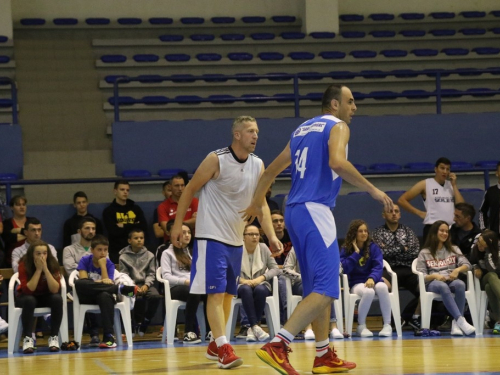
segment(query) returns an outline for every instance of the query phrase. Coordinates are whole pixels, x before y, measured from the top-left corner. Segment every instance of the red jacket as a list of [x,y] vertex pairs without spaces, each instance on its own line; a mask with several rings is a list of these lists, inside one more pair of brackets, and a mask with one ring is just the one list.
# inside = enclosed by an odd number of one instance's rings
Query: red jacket
[[[24,262],[21,261],[18,268],[20,284],[18,288],[18,292],[22,294],[29,295],[43,295],[51,293],[48,286],[47,280],[44,274],[42,273],[37,286],[35,290],[31,291],[27,286],[28,281],[29,282],[30,278],[28,277]],[[60,288],[60,274],[59,272],[55,275],[53,275],[59,284],[59,290]]]

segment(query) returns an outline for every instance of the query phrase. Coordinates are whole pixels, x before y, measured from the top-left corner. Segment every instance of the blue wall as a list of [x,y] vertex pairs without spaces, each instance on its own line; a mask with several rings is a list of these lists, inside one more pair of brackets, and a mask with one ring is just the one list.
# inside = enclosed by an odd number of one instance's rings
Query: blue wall
[[[454,161],[462,161],[475,162],[481,160],[499,160],[498,148],[500,136],[500,113],[397,116],[356,116],[351,124],[351,140],[349,146],[349,159],[354,163],[365,165],[381,162],[393,162],[401,165],[418,161],[433,162],[443,155]],[[128,169],[145,169],[155,174],[162,168],[182,168],[192,173],[210,151],[229,145],[231,141],[231,120],[216,120],[214,121],[176,121],[122,122],[113,124],[113,153],[117,175]],[[305,119],[289,118],[285,119],[258,119],[260,131],[256,154],[262,158],[267,165],[275,158],[286,144],[292,131]]]
[[23,167],[23,159],[22,136],[21,127],[18,125],[14,125],[0,124],[0,173],[15,173],[18,177],[22,177]]

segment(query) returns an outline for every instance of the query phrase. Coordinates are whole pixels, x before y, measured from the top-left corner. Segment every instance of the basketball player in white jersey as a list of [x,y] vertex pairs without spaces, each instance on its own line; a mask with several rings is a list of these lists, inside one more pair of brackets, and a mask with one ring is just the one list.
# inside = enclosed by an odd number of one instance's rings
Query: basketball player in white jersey
[[[455,204],[464,202],[464,198],[459,191],[457,184],[457,178],[455,174],[450,172],[451,163],[449,159],[442,157],[435,162],[435,177],[420,181],[402,195],[397,202],[399,206],[409,212],[422,218],[424,226],[423,235],[424,243],[429,230],[432,224],[439,220],[445,221],[451,226],[454,221],[454,216]],[[422,211],[413,206],[409,201],[420,195],[424,201],[426,211]]]
[[[259,179],[264,170],[264,165],[261,159],[253,154],[257,142],[259,129],[254,118],[249,116],[240,116],[234,120],[232,128],[233,139],[231,146],[210,153],[200,165],[185,189],[179,201],[175,223],[171,231],[171,241],[175,247],[180,239],[182,220],[195,193],[201,189],[195,232],[195,240],[191,270],[190,293],[207,294],[207,313],[214,340],[208,346],[206,358],[218,361],[218,367],[225,369],[239,366],[243,363],[242,359],[236,356],[224,332],[229,315],[233,296],[237,294],[237,285],[240,274],[243,248],[243,233],[246,222],[241,218],[240,211],[247,207],[251,200]],[[259,218],[262,228],[269,239],[272,250],[281,251],[282,245],[274,233],[268,206],[265,200],[262,206],[263,215]]]

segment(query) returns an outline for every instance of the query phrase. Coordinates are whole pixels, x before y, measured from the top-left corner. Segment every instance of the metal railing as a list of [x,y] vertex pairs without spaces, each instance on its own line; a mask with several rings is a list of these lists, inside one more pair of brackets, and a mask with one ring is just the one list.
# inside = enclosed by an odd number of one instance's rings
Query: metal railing
[[8,77],[0,77],[0,84],[9,84],[11,87],[11,99],[10,97],[12,108],[12,123],[16,125],[18,124],[18,115],[17,110],[18,106],[17,91],[17,86],[14,80]]

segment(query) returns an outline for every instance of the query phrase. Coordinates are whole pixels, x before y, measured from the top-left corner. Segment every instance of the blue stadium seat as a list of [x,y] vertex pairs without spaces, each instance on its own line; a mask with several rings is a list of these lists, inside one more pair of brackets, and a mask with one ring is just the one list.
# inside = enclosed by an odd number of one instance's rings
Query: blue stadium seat
[[319,80],[323,78],[322,75],[322,73],[316,72],[299,72],[298,75],[300,80]]
[[[268,101],[270,99],[264,98],[260,99],[256,99],[259,97],[263,97],[267,95],[259,94],[245,94],[240,97],[242,98],[248,98],[248,100],[244,100],[245,103],[263,103]],[[256,98],[254,99],[251,98]]]
[[452,161],[451,164],[451,169],[452,171],[456,170],[473,169],[473,165],[471,163],[462,161]]
[[500,10],[493,10],[495,11],[491,11],[490,14],[491,14],[495,17],[500,17]]
[[488,55],[493,54],[495,55],[500,53],[500,49],[499,48],[487,47],[476,47],[471,50],[479,55]]
[[[121,77],[127,78],[127,76],[125,75],[107,75],[104,79],[107,83],[112,84],[119,78],[123,78]],[[124,80],[120,81],[120,84],[124,83],[128,83],[131,81],[122,81]]]
[[251,37],[253,40],[272,40],[275,38],[275,34],[271,33],[253,33],[252,32]]
[[138,81],[141,83],[159,83],[163,81],[161,75],[153,74],[148,74],[144,75],[140,75],[137,77],[141,80]]
[[492,28],[488,30],[495,34],[500,34],[500,27],[495,27],[497,28]]
[[478,161],[475,165],[475,167],[483,169],[494,170],[498,169],[497,168],[497,164],[500,162],[497,160],[486,160],[484,161]]
[[425,14],[423,13],[402,13],[399,15],[402,19],[407,20],[421,20],[425,18]]
[[180,19],[180,20],[182,24],[190,24],[188,25],[197,24],[202,24],[205,22],[204,18],[198,17],[184,17]]
[[305,33],[299,32],[283,32],[279,35],[284,39],[286,40],[297,39],[304,39],[306,35]]
[[399,196],[405,193],[407,191],[403,190],[389,190],[384,192],[388,195],[399,195]]
[[410,52],[413,53],[415,56],[422,57],[437,56],[439,52],[438,50],[434,49],[414,49]]
[[95,26],[100,25],[108,25],[110,24],[110,20],[109,18],[99,17],[94,17],[90,18],[86,18],[85,22],[86,22],[87,25]]
[[355,14],[346,14],[338,16],[340,19],[345,22],[359,22],[364,20],[364,16],[363,15]]
[[363,191],[354,191],[347,193],[347,195],[367,195],[370,193]]
[[406,97],[412,99],[425,99],[429,98],[431,93],[429,91],[423,90],[405,90],[401,92]]
[[274,22],[279,23],[289,23],[297,21],[295,16],[272,16],[271,18]]
[[403,30],[399,32],[399,34],[404,36],[405,37],[421,37],[425,36],[426,32],[423,30]]
[[293,60],[313,60],[315,57],[314,53],[308,52],[291,52],[287,55]]
[[196,81],[193,77],[192,79],[193,75],[191,74],[175,74],[171,75],[172,78],[172,82],[177,83],[191,83]]
[[283,60],[284,56],[282,53],[276,52],[262,52],[258,54],[258,56],[259,58],[264,61],[274,61]]
[[405,165],[404,167],[413,171],[433,171],[435,166],[433,163],[425,162],[413,162]]
[[365,100],[363,99],[367,98],[367,95],[363,93],[359,92],[357,92],[353,91],[352,93],[355,100],[358,101]]
[[464,48],[445,48],[440,51],[443,53],[444,53],[449,56],[461,56],[469,54],[469,50]]
[[241,20],[245,23],[264,23],[266,19],[265,17],[259,16],[245,16],[247,17],[242,17]]
[[235,97],[231,95],[211,95],[207,98],[212,100],[209,101],[214,104],[231,104],[235,103]]
[[17,175],[13,173],[0,173],[0,180],[4,181],[11,180],[13,181],[18,179]]
[[175,169],[162,169],[158,171],[158,175],[161,177],[168,178],[170,178],[180,173],[187,173],[185,170],[181,169],[177,169],[173,168]]
[[396,95],[398,95],[398,93],[392,91],[386,90],[380,90],[376,91],[373,91],[369,94],[373,99],[378,100],[391,100],[396,99]]
[[219,24],[230,24],[235,23],[236,19],[233,17],[212,17],[211,19],[212,23]]
[[459,191],[462,192],[484,192],[484,190],[479,188],[459,188]]
[[332,79],[352,79],[355,77],[352,72],[348,71],[332,71],[328,73],[331,74],[332,74]]
[[431,30],[428,32],[434,36],[452,36],[456,34],[456,30],[452,29],[434,29],[436,30]]
[[394,57],[403,57],[407,56],[408,52],[404,50],[400,50],[397,49],[393,50],[383,50],[379,53],[381,54],[385,57],[391,58]]
[[137,170],[124,170],[122,173],[122,177],[127,178],[132,178],[137,177],[135,178],[144,177],[151,177],[151,173],[150,172],[146,170],[139,169]]
[[393,70],[390,72],[395,74],[393,75],[397,78],[413,78],[418,76],[418,74],[414,73],[414,70],[410,69],[395,69],[397,70]]
[[383,78],[387,77],[387,74],[381,74],[384,73],[384,72],[380,70],[363,70],[359,73],[362,73],[362,77],[365,78],[372,79]]
[[475,68],[456,68],[458,69],[454,69],[454,72],[458,73],[458,75],[463,76],[477,76],[482,74],[481,72],[477,72],[479,71]]
[[487,88],[471,88],[466,90],[467,93],[474,97],[490,97],[496,95],[496,93],[492,91],[497,91]]
[[353,163],[353,165],[360,173],[365,172],[366,172],[368,168],[365,166],[359,164]]
[[394,18],[396,17],[392,14],[386,13],[375,13],[370,15],[367,17],[371,19],[374,21],[388,21],[396,19]]
[[[118,105],[121,106],[126,106],[135,104],[139,102],[138,100],[130,96],[119,96],[118,99]],[[115,104],[115,98],[113,97],[109,97],[108,99],[109,105],[110,103],[113,107]]]
[[194,34],[189,36],[192,41],[212,41],[215,39],[215,35],[211,34]]
[[490,74],[497,75],[499,75],[500,73],[500,67],[488,67],[490,68],[486,68],[491,70]]
[[350,52],[351,53],[349,54],[355,58],[372,58],[376,57],[377,53],[376,51],[364,50],[355,50]]
[[396,33],[395,31],[387,30],[374,30],[376,31],[371,31],[369,34],[376,38],[380,38],[395,37]]
[[234,75],[237,76],[241,77],[239,78],[237,78],[236,81],[241,82],[255,82],[260,80],[261,79],[252,77],[258,75],[255,73],[238,73]]
[[223,58],[222,57],[220,54],[214,53],[199,53],[201,54],[197,54],[196,57],[199,61],[219,61]]
[[137,25],[142,23],[142,19],[134,17],[125,17],[123,18],[118,18],[117,21],[119,24],[124,25]]
[[144,96],[141,101],[143,104],[148,105],[163,105],[167,104],[169,99],[167,97],[157,95],[159,96]]
[[317,93],[309,93],[304,96],[307,97],[308,100],[315,101],[321,101],[323,96],[323,93],[319,93],[321,92]]
[[185,54],[167,54],[166,56],[165,54],[165,59],[170,62],[184,62],[189,61],[191,57],[189,55]]
[[133,56],[134,61],[139,62],[155,62],[159,61],[159,56],[154,54],[137,54]]
[[203,80],[206,82],[227,82],[228,80],[228,78],[223,74],[204,74],[201,76],[205,78]]
[[432,12],[431,14],[430,12],[430,17],[431,17],[435,19],[450,19],[455,17],[455,13],[451,12]]
[[312,38],[317,39],[331,39],[335,38],[336,34],[333,32],[313,32],[309,34]]
[[13,106],[13,102],[12,99],[8,99],[0,98],[0,108],[9,108]]
[[424,69],[423,71],[428,73],[426,75],[429,77],[436,77],[436,72],[439,72],[441,77],[446,77],[450,76],[450,73],[442,73],[447,69]]
[[295,96],[294,94],[280,93],[273,95],[273,98],[278,102],[291,102],[295,101]]
[[185,36],[181,35],[162,35],[158,37],[160,38],[159,39],[164,42],[179,42],[183,40]]
[[324,59],[341,59],[345,58],[346,54],[345,52],[337,51],[323,51],[318,54]]
[[105,55],[101,56],[101,61],[104,63],[122,63],[126,61],[127,59],[127,57],[123,55],[115,54],[117,55]]
[[45,24],[46,22],[46,20],[42,18],[24,18],[20,20],[20,23],[24,26],[40,26]]
[[375,163],[371,165],[370,164],[370,169],[376,171],[382,171],[380,172],[389,171],[397,171],[402,169],[403,168],[399,165],[392,163]]
[[8,63],[11,60],[9,56],[0,56],[0,64]]
[[460,32],[464,35],[482,35],[486,34],[486,29],[484,28],[463,28],[458,31]]
[[53,21],[54,25],[62,26],[66,26],[77,25],[78,23],[78,19],[74,18],[54,18]]
[[[463,96],[463,92],[459,90],[455,89],[442,89],[441,92],[441,96],[443,97],[454,98],[458,98],[462,96]],[[433,92],[436,93],[436,91]]]
[[[291,168],[290,166],[286,168],[278,175],[281,177],[290,177],[291,173]],[[274,197],[282,197],[283,199],[289,194],[278,194]]]
[[178,105],[179,104],[183,105],[194,104],[200,104],[201,97],[196,95],[180,95],[175,97],[175,100],[179,101]]
[[168,17],[152,17],[154,18],[149,18],[149,23],[153,25],[169,25],[173,23],[173,19]]
[[253,55],[249,53],[241,52],[236,52],[234,53],[230,53],[226,56],[232,61],[249,61],[253,59]]
[[463,11],[465,12],[461,12],[458,14],[465,18],[482,18],[486,16],[486,12],[482,11]]
[[268,77],[267,79],[270,81],[287,81],[292,79],[292,78],[289,73],[275,72],[271,72],[273,73],[268,73],[264,75]]
[[220,36],[221,40],[226,41],[240,41],[245,39],[245,35],[243,34],[221,34]]
[[344,32],[341,32],[341,36],[344,38],[364,38],[366,35],[366,33],[361,31],[348,31]]
[[4,43],[8,41],[9,38],[6,36],[0,35],[0,43]]

